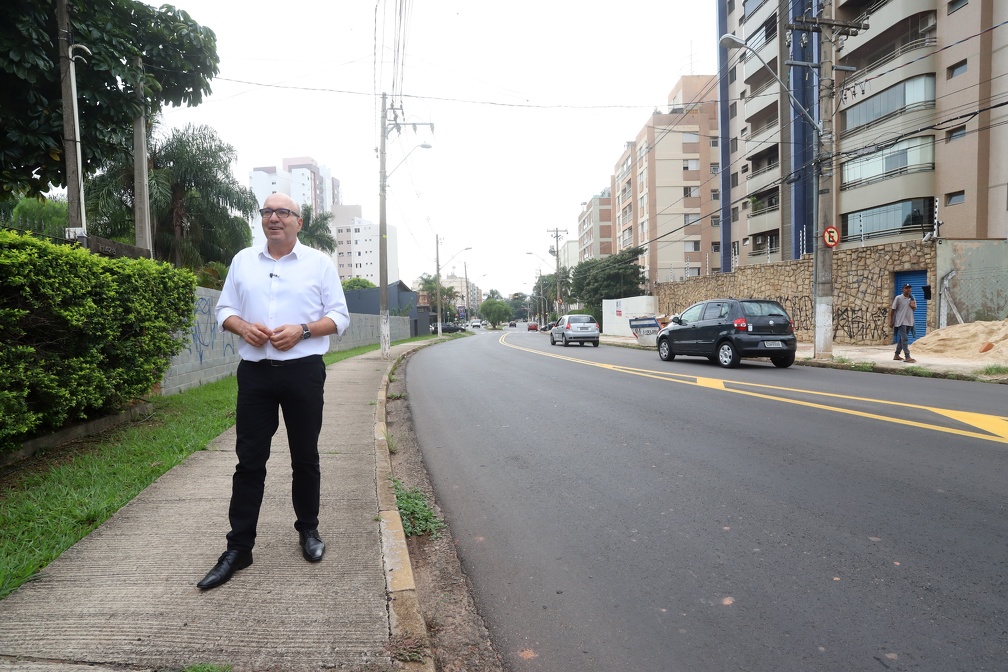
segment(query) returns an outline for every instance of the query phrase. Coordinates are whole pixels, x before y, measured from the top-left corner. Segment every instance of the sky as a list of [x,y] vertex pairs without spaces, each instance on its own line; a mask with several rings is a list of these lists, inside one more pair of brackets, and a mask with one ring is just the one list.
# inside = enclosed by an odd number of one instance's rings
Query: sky
[[235,178],[245,186],[253,166],[281,166],[284,157],[311,156],[341,182],[343,204],[360,204],[364,219],[379,223],[379,148],[382,92],[394,93],[407,125],[387,136],[387,223],[398,231],[399,278],[411,285],[420,274],[436,272],[435,253],[439,248],[442,275],[465,274],[484,291],[529,293],[538,273],[553,273],[553,229],[561,230],[561,242],[575,238],[583,203],[606,188],[625,143],[636,137],[655,109],[667,109],[668,94],[681,76],[716,73],[717,37],[714,1],[626,0],[615,4],[586,0],[515,0],[505,3],[470,0],[408,1],[405,19],[397,18],[396,2],[349,0],[175,0],[174,4],[216,33],[221,72],[211,83],[214,92],[195,108],[165,108],[162,130],[193,124],[207,124],[236,149]]

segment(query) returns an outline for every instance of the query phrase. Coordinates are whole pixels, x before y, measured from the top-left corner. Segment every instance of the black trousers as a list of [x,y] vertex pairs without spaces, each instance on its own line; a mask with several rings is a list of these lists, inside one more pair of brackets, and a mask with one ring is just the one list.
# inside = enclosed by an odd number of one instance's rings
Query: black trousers
[[238,461],[234,475],[229,514],[231,529],[227,536],[227,550],[251,550],[254,546],[272,440],[279,426],[279,410],[282,409],[287,433],[293,472],[292,485],[292,502],[296,518],[294,526],[298,532],[317,528],[320,503],[320,473],[318,439],[321,429],[323,405],[323,390],[326,373],[322,357],[318,355],[285,362],[240,362],[237,370],[238,390],[236,413],[236,450]]

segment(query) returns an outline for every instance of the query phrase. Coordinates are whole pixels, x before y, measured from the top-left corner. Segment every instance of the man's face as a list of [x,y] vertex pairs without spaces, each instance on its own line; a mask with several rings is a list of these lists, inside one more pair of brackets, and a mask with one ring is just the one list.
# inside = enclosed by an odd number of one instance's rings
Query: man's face
[[[266,199],[263,208],[274,210],[269,216],[262,216],[262,222],[263,230],[268,242],[273,243],[279,243],[284,246],[293,246],[302,227],[303,221],[300,215],[299,209],[291,199],[275,194]],[[290,210],[290,214],[284,217],[277,211],[283,209]]]
[[911,288],[909,287],[903,287],[902,292],[905,297],[909,297],[911,293]]

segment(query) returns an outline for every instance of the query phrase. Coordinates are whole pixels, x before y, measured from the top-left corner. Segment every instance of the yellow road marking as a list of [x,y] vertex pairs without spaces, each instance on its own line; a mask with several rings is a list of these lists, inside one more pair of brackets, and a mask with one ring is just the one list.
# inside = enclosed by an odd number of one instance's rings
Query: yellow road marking
[[[569,356],[537,350],[515,345],[506,341],[507,334],[503,334],[498,341],[505,346],[537,355],[569,361],[575,363],[648,378],[696,386],[838,413],[961,436],[1008,444],[1008,418],[972,412],[937,408],[902,402],[786,387],[711,378],[671,372],[657,372],[652,370],[588,361]],[[855,401],[918,410],[936,414],[979,429],[985,433],[903,419],[890,416],[844,408],[832,405],[774,395],[769,391],[824,397],[830,399]],[[736,389],[725,384],[741,387],[750,389]]]

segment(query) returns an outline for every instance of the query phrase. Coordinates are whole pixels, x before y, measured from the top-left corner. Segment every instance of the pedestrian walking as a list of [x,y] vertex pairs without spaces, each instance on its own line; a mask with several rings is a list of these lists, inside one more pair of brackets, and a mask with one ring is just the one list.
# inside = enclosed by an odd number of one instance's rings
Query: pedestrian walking
[[914,312],[916,308],[916,302],[911,293],[912,288],[910,284],[905,284],[902,288],[902,293],[894,298],[890,312],[890,326],[898,330],[897,337],[897,345],[894,360],[901,360],[900,352],[906,356],[902,358],[904,362],[912,363],[916,361],[911,357],[908,342],[908,334],[914,327]]
[[236,452],[238,460],[233,477],[226,550],[197,587],[211,589],[228,581],[234,573],[251,565],[258,520],[264,493],[266,469],[273,437],[279,426],[279,409],[283,411],[293,471],[292,500],[300,546],[306,561],[321,561],[326,547],[318,534],[321,480],[318,441],[322,423],[325,370],[323,355],[328,351],[330,334],[342,335],[349,326],[349,314],[340,280],[330,257],[299,242],[298,238],[303,222],[296,203],[286,194],[271,193],[260,212],[266,245],[249,247],[235,254],[215,311],[220,328],[240,336],[236,414]]

